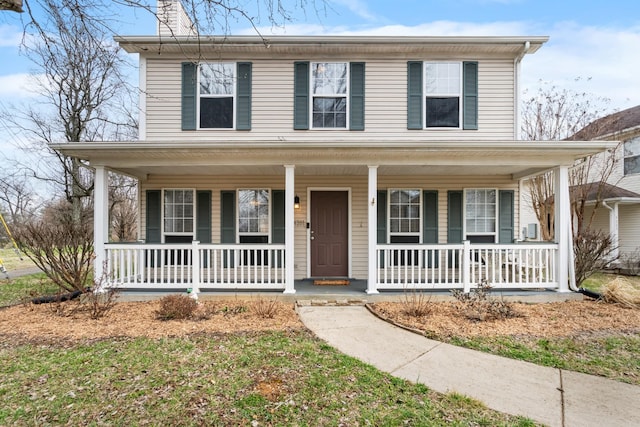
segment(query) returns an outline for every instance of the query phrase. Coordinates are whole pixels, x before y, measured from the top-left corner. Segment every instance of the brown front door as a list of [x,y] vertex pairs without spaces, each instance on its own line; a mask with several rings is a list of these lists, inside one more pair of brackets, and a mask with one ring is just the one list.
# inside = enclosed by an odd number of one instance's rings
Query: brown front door
[[311,196],[311,221],[310,225],[311,267],[311,277],[348,277],[348,191],[312,191]]

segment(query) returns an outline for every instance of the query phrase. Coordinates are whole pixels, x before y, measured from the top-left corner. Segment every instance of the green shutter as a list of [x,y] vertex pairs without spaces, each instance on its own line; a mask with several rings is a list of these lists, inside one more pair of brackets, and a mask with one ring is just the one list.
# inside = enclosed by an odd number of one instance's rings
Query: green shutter
[[146,243],[161,243],[161,229],[162,216],[161,190],[146,190]]
[[[272,243],[279,244],[285,243],[286,226],[285,221],[285,190],[272,190]],[[275,266],[279,268],[283,267],[283,260],[281,256],[276,261]]]
[[377,208],[377,243],[382,244],[387,244],[387,190],[382,190],[377,192],[377,197],[378,201]]
[[[423,193],[423,243],[427,244],[438,243],[438,190],[425,190]],[[426,253],[427,261],[425,265],[431,268],[437,268],[438,266],[439,251],[436,252],[433,259],[431,253]],[[435,262],[432,266],[432,258]]]
[[308,130],[309,128],[309,62],[294,62],[294,130]]
[[197,64],[190,62],[182,62],[182,98],[181,103],[182,125],[182,130],[196,130],[196,106],[197,98],[196,94],[197,86]]
[[365,107],[364,103],[365,95],[365,62],[354,62],[350,64],[350,130],[355,131],[365,131]]
[[[234,244],[236,243],[236,219],[235,215],[236,209],[236,192],[233,190],[222,190],[221,193],[220,205],[221,211],[221,243]],[[223,266],[226,268],[234,265],[233,253],[229,259],[225,256],[223,259]]]
[[513,243],[514,237],[514,190],[499,190],[499,243],[506,244]]
[[409,61],[407,68],[407,78],[408,82],[407,97],[407,129],[423,129],[423,85],[422,81],[423,75],[423,63],[420,61]]
[[478,130],[478,62],[465,62],[463,64],[463,129],[474,130]]
[[448,243],[461,243],[463,240],[463,191],[448,191],[448,228],[447,232],[448,238]]
[[223,190],[221,193],[221,243],[229,243],[236,244],[236,192],[233,190]]
[[212,195],[211,191],[196,191],[196,240],[202,243],[211,243],[211,236],[212,232],[211,225],[211,218],[212,214],[211,203]]
[[[146,190],[146,230],[145,243],[161,243],[162,239],[162,204],[161,200],[162,194],[161,190]],[[152,267],[155,265],[155,251],[151,251],[145,258],[145,265]]]
[[425,190],[423,193],[423,243],[438,243],[438,190]]
[[[463,234],[463,191],[448,191],[448,209],[447,216],[448,220],[447,239],[448,243],[461,243],[464,237]],[[458,256],[452,257],[452,253],[449,251],[449,265],[457,267],[459,266]]]
[[285,190],[272,190],[272,243],[280,244],[285,243],[285,233],[286,229],[285,224]]
[[[381,190],[377,192],[377,244],[387,244],[387,190]],[[381,253],[379,263],[380,266],[385,266],[384,255],[385,254]]]
[[251,130],[251,121],[252,85],[252,62],[239,62],[237,65],[237,101],[236,124],[236,130]]

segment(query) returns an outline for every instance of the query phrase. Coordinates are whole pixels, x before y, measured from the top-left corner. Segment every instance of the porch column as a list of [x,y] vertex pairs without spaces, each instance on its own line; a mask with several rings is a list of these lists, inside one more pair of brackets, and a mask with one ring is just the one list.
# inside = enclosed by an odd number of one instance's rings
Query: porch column
[[94,264],[94,280],[96,285],[99,285],[98,292],[102,286],[101,280],[103,273],[108,273],[108,268],[105,264],[106,260],[106,247],[105,245],[108,241],[109,230],[108,199],[108,172],[104,166],[95,166],[94,191],[94,251],[95,255]]
[[376,251],[377,241],[377,207],[378,203],[377,196],[377,171],[378,165],[374,166],[368,166],[368,198],[367,200],[368,210],[368,279],[366,292],[369,294],[378,294],[377,285],[377,255]]
[[[573,275],[574,268],[569,268],[569,264],[573,258],[571,251],[573,250],[573,240],[571,228],[571,219],[568,170],[568,166],[560,166],[554,170],[555,231],[554,236],[555,240],[558,245],[558,255],[556,267],[556,276],[558,283],[558,292],[569,292],[569,271]],[[574,279],[572,276],[572,283]]]
[[295,270],[294,265],[295,259],[294,246],[295,230],[294,209],[295,187],[295,165],[285,165],[285,287],[284,294],[295,294],[294,279],[295,281]]

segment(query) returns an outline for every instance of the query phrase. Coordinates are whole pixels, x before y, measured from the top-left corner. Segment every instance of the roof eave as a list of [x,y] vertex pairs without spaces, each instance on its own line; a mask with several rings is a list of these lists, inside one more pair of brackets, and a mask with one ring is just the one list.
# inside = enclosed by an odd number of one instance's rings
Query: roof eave
[[206,46],[214,45],[219,48],[231,49],[261,46],[265,48],[277,48],[281,46],[296,46],[313,48],[351,45],[356,46],[361,45],[375,46],[381,49],[395,50],[399,45],[433,47],[440,45],[465,45],[477,48],[481,46],[521,46],[528,42],[530,46],[527,53],[534,53],[550,38],[546,36],[418,36],[283,36],[273,36],[265,37],[249,35],[243,36],[183,36],[163,37],[155,36],[115,36],[114,40],[125,50],[130,53],[141,53],[151,50],[155,50],[160,46],[179,46],[183,49],[201,49]]

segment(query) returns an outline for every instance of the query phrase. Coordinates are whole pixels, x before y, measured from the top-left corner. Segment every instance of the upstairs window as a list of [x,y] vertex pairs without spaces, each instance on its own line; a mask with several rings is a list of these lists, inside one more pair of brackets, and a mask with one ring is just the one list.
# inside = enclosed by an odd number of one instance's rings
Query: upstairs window
[[348,63],[311,63],[312,120],[312,128],[341,128],[343,129],[347,127],[347,104],[348,82]]
[[459,128],[461,117],[461,97],[462,93],[461,74],[461,62],[425,62],[424,67],[425,85],[424,89],[425,97],[425,128]]
[[434,62],[411,61],[407,62],[407,128],[411,130],[434,129],[455,129],[478,130],[478,62],[470,61],[457,62],[451,61]]
[[636,138],[631,140],[624,143],[624,175],[636,174],[640,173],[640,138]]
[[236,66],[232,63],[202,63],[199,67],[198,81],[199,111],[199,128],[203,129],[210,128],[234,128],[234,116],[235,82],[236,78],[235,74]]
[[328,62],[314,62],[300,61],[294,63],[294,114],[293,118],[295,130],[323,129],[335,129],[355,131],[365,131],[365,62],[342,62],[338,63]]

